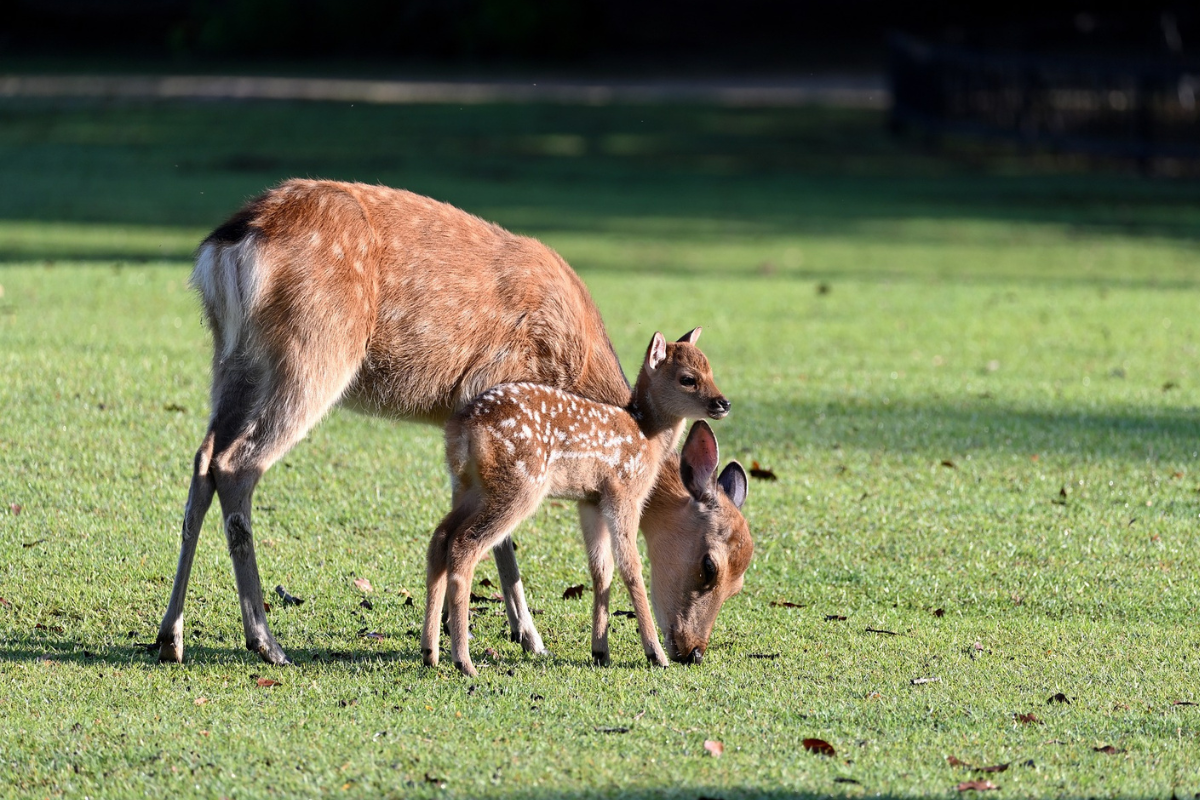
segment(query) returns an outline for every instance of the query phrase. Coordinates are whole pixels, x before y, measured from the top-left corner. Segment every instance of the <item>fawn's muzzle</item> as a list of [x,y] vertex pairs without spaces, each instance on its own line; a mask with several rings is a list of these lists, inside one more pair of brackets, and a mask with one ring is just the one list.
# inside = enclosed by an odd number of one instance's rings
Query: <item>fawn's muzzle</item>
[[710,417],[714,419],[720,419],[724,417],[729,413],[731,406],[731,402],[727,399],[723,397],[719,397],[709,402],[708,411]]

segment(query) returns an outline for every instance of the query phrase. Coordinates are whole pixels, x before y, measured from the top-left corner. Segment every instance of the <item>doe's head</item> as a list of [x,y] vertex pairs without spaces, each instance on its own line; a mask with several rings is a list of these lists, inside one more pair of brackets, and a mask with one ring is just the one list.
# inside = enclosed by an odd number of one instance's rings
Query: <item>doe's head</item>
[[665,464],[642,517],[651,568],[651,598],[657,623],[663,632],[667,655],[676,662],[698,665],[704,656],[715,621],[724,602],[742,589],[744,576],[754,549],[748,525],[740,510],[748,494],[748,476],[738,461],[732,461],[718,474],[719,456],[717,441],[709,425],[701,420],[693,424],[677,463],[671,458]]
[[660,332],[655,333],[648,347],[638,382],[648,393],[655,407],[661,413],[684,419],[700,419],[707,416],[713,419],[721,419],[729,413],[731,403],[716,386],[709,361],[696,345],[702,329],[697,326],[675,342],[667,342]]

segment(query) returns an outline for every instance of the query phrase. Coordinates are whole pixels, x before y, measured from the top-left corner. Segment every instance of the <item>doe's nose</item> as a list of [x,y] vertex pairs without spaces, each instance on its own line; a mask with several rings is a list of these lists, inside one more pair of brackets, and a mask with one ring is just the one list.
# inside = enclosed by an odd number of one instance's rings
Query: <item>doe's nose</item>
[[710,401],[708,410],[711,416],[718,419],[723,417],[728,414],[731,408],[731,402],[727,399],[723,397],[719,397]]
[[691,651],[687,660],[688,663],[697,665],[701,664],[704,655],[698,646]]

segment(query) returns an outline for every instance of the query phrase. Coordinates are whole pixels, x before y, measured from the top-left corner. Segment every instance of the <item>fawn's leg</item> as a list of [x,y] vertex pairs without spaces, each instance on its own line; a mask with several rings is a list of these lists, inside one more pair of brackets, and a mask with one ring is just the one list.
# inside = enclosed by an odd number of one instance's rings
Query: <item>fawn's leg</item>
[[579,502],[580,520],[589,562],[589,567],[593,581],[592,654],[595,663],[602,666],[608,666],[610,659],[608,639],[610,594],[613,572],[613,545],[610,532],[603,515],[595,504],[587,502]]
[[436,666],[439,659],[439,643],[444,600],[447,592],[448,545],[454,534],[465,523],[469,525],[477,512],[478,502],[477,497],[464,495],[456,498],[456,505],[439,524],[432,535],[427,554],[427,580],[426,605],[421,645],[423,662],[427,666]]
[[478,674],[470,658],[468,642],[470,592],[475,566],[487,551],[509,536],[519,523],[535,510],[541,498],[540,494],[530,491],[523,496],[518,494],[502,506],[486,505],[472,524],[459,526],[450,536],[446,550],[448,558],[446,595],[449,615],[452,660],[461,671],[470,677]]
[[652,665],[666,667],[668,662],[659,641],[642,574],[640,558],[636,540],[639,516],[637,507],[610,507],[601,508],[611,533],[612,548],[617,568],[630,594],[634,607],[638,629],[646,656]]
[[534,624],[525,596],[511,535],[494,546],[492,550],[502,588],[512,641],[520,643],[526,652],[541,655],[548,653]]
[[175,577],[167,610],[161,624],[157,639],[160,661],[182,663],[184,655],[183,634],[183,609],[199,535],[205,517],[215,493],[215,483],[209,470],[213,444],[213,434],[209,431],[194,459],[193,474],[185,511],[181,534],[181,548]]

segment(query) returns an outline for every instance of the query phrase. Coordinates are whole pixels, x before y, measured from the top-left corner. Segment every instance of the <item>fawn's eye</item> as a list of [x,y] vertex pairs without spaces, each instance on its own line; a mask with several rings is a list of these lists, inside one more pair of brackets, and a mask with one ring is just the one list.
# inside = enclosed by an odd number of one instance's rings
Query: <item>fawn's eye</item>
[[679,378],[679,382],[686,387],[693,387],[697,385],[697,381],[695,377],[690,375],[684,375]]
[[712,583],[715,579],[717,575],[717,567],[711,556],[706,554],[702,561],[702,570],[704,582],[707,585]]

